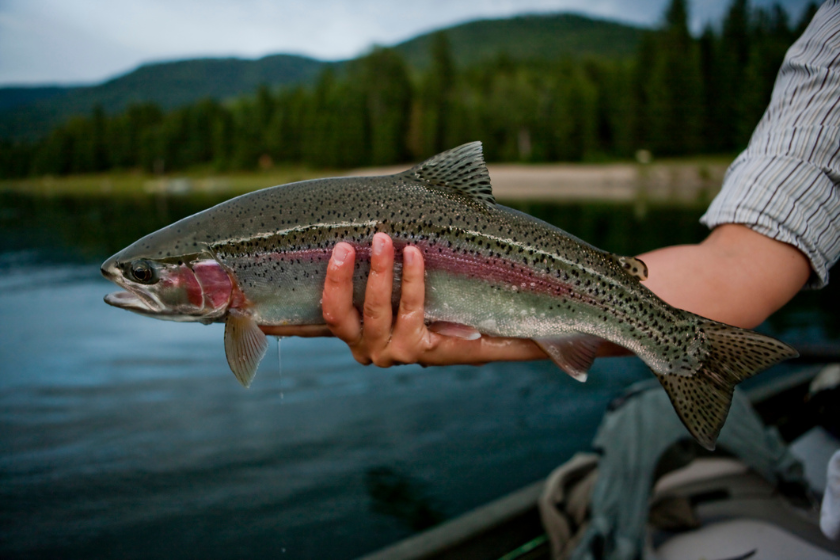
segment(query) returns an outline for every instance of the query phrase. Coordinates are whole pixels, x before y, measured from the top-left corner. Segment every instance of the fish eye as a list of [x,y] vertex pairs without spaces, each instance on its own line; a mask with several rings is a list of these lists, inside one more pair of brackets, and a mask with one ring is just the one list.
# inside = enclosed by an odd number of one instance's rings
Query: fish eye
[[142,284],[152,284],[158,281],[157,275],[155,269],[148,261],[143,260],[139,260],[131,263],[129,271],[132,280]]

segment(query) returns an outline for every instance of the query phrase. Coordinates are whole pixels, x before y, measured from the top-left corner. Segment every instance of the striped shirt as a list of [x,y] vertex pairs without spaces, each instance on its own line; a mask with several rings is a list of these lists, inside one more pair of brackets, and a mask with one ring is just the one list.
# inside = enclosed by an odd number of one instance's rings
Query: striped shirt
[[820,288],[828,282],[828,269],[840,258],[840,0],[828,0],[823,4],[802,36],[789,49],[777,77],[771,100],[746,149],[727,170],[722,189],[700,221],[710,227],[728,223],[743,224],[764,235],[797,247],[809,258],[813,272],[807,287]]

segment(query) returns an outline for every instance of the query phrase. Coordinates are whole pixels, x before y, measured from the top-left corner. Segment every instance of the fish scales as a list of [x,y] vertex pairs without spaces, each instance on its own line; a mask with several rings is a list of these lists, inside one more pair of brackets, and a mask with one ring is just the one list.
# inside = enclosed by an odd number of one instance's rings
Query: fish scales
[[[361,308],[370,264],[370,246],[375,232],[388,233],[397,249],[392,300],[395,308],[399,300],[402,247],[411,244],[422,250],[427,271],[425,311],[427,321],[443,321],[467,325],[487,335],[534,339],[559,366],[582,381],[594,357],[598,340],[608,340],[631,350],[649,365],[668,391],[683,422],[703,446],[711,447],[726,417],[734,383],[795,353],[789,346],[764,336],[714,322],[666,304],[640,283],[647,271],[640,260],[604,252],[547,223],[495,203],[478,142],[448,151],[406,172],[392,176],[335,178],[293,183],[240,196],[146,236],[105,263],[102,273],[130,291],[105,301],[144,314],[175,320],[227,321],[225,344],[232,370],[245,385],[249,384],[266,344],[258,326],[322,324],[321,293],[332,248],[341,241],[353,244],[357,255],[354,274],[354,303]],[[173,286],[201,285],[206,295],[206,284],[230,294],[225,306],[215,304],[223,297],[191,296],[203,306],[190,310]],[[132,281],[134,266],[160,277],[150,284]],[[167,297],[177,304],[166,306]]]
[[[627,275],[611,255],[577,241],[547,223],[534,224],[533,219],[501,206],[490,208],[467,199],[435,191],[407,181],[377,180],[369,183],[352,178],[323,181],[305,197],[321,209],[310,213],[307,220],[297,216],[279,217],[281,231],[259,233],[250,238],[212,243],[219,261],[234,270],[248,299],[254,302],[277,301],[277,309],[260,308],[258,323],[266,325],[310,324],[320,322],[320,284],[301,288],[301,280],[324,277],[332,247],[341,240],[353,244],[359,255],[359,279],[366,278],[370,260],[365,251],[377,231],[392,235],[398,248],[408,242],[421,248],[431,277],[427,286],[427,314],[431,320],[485,325],[484,334],[504,336],[551,337],[563,326],[566,332],[584,332],[613,340],[637,353],[645,352],[655,361],[660,353],[646,351],[645,341],[675,347],[666,351],[675,356],[698,336],[694,324],[680,324],[681,315],[675,309],[627,284]],[[479,284],[469,284],[470,295],[446,301],[436,298],[438,272],[456,271]],[[281,189],[271,193],[278,208],[290,205],[297,193]],[[543,310],[538,320],[523,317],[517,298],[530,302],[524,309],[529,311],[537,302]],[[288,302],[295,299],[309,313],[289,316]],[[602,324],[576,320],[594,309],[599,311]],[[403,207],[394,210],[393,192],[400,192]],[[534,296],[565,296],[567,301],[560,303]],[[394,300],[399,300],[399,269],[394,289]],[[620,341],[607,330],[623,329]],[[356,305],[362,305],[363,291],[358,290]],[[335,203],[341,200],[351,200],[350,208]],[[649,321],[648,313],[663,316]],[[426,213],[425,208],[440,208]],[[363,209],[355,211],[354,202]]]

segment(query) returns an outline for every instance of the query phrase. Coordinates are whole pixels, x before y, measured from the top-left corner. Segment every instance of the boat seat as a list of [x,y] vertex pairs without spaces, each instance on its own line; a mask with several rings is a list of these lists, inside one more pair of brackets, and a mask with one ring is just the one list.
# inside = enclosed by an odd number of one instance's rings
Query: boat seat
[[[738,461],[730,458],[705,458],[695,460],[689,465],[663,476],[656,484],[651,502],[651,519],[655,518],[657,510],[664,506],[671,506],[681,500],[689,506],[693,516],[690,526],[704,527],[681,533],[650,527],[649,541],[658,556],[665,558],[660,551],[672,550],[676,545],[672,541],[680,541],[692,535],[702,534],[718,525],[721,531],[733,523],[749,522],[756,531],[744,533],[743,539],[728,539],[742,548],[751,542],[755,546],[738,551],[733,548],[723,555],[708,554],[697,558],[734,558],[759,546],[767,546],[768,541],[758,535],[769,535],[767,539],[776,538],[787,547],[800,542],[810,548],[802,548],[800,553],[783,555],[778,558],[811,558],[810,549],[819,550],[828,555],[819,558],[840,558],[840,544],[829,540],[818,530],[819,510],[808,504],[798,507],[780,493],[773,485]],[[721,546],[730,546],[728,542],[722,541]],[[779,550],[787,550],[779,543]],[[709,544],[716,545],[714,537]],[[764,555],[755,557],[776,558]]]
[[660,560],[732,560],[749,558],[751,560],[788,560],[797,559],[820,560],[837,560],[840,556],[816,546],[768,522],[752,519],[735,519],[711,524],[702,528],[684,533],[670,539],[655,550],[655,557]]

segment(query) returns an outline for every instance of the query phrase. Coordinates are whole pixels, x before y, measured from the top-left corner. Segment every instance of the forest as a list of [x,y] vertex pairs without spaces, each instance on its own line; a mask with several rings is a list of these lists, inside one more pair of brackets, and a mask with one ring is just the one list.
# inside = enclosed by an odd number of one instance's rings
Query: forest
[[623,57],[570,57],[560,60],[515,60],[503,54],[461,67],[454,63],[451,46],[444,31],[435,35],[430,47],[431,63],[423,70],[412,69],[393,49],[378,48],[337,68],[327,67],[312,84],[274,89],[262,86],[254,94],[222,102],[208,98],[167,112],[152,103],[134,104],[118,114],[107,114],[99,105],[88,115],[71,118],[37,141],[0,141],[0,178],[91,173],[113,170],[139,170],[160,174],[201,167],[217,172],[266,168],[285,163],[319,168],[346,168],[417,161],[467,141],[482,140],[488,162],[593,162],[632,158],[639,149],[647,149],[656,157],[731,154],[745,147],[769,100],[775,78],[786,51],[812,18],[817,6],[811,4],[799,22],[792,22],[782,7],[751,8],[746,0],[733,0],[721,22],[708,25],[698,37],[689,32],[687,0],[671,0],[659,27],[644,32],[636,50]]

